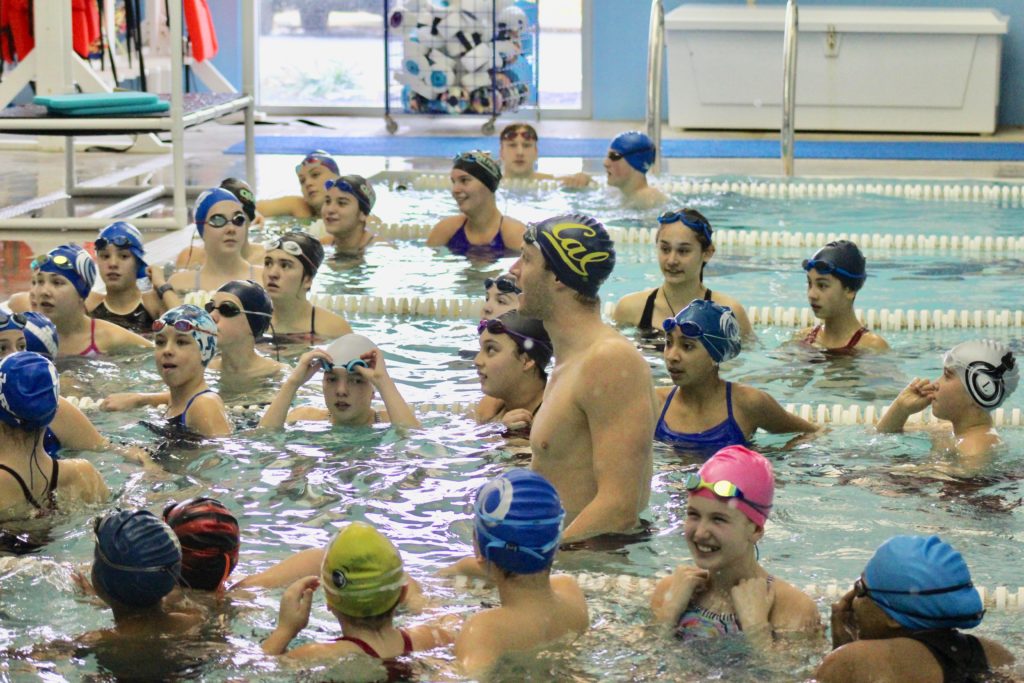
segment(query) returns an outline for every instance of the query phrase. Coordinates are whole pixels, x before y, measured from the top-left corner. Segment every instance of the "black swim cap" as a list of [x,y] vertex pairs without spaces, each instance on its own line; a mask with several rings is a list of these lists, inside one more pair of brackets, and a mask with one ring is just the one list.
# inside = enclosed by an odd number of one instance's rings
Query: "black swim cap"
[[543,377],[553,354],[553,350],[550,338],[541,320],[524,316],[513,310],[508,311],[497,318],[511,334],[507,334],[515,343],[520,352],[534,360]]
[[855,243],[847,240],[837,240],[829,243],[814,254],[811,258],[803,261],[803,269],[809,272],[812,268],[823,274],[833,274],[847,289],[858,291],[863,285],[866,278],[866,260],[862,253]]
[[469,152],[460,153],[454,158],[453,168],[464,171],[479,180],[493,192],[497,191],[502,175],[500,167],[486,151],[474,150]]
[[251,188],[245,181],[234,177],[225,178],[221,183],[220,187],[229,191],[242,203],[243,211],[250,221],[254,221],[256,214],[256,202],[255,195]]
[[305,275],[312,279],[316,274],[324,258],[324,249],[319,240],[302,231],[290,231],[269,243],[266,247],[267,252],[277,249],[281,249],[298,259],[302,263]]
[[261,285],[251,280],[232,280],[223,285],[216,291],[236,295],[241,303],[253,336],[257,340],[261,338],[270,325],[273,312],[273,304],[269,296]]

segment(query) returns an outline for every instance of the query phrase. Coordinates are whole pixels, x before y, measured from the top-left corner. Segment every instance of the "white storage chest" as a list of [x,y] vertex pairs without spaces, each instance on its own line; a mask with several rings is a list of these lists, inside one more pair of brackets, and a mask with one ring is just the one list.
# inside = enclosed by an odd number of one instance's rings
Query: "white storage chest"
[[[1007,33],[1007,18],[990,9],[955,9],[832,7],[801,5],[799,15],[795,125],[800,130],[927,132],[990,134],[996,129],[1003,34]],[[668,70],[669,124],[677,128],[778,129],[781,123],[785,6],[712,5],[686,4],[668,13],[665,20]]]

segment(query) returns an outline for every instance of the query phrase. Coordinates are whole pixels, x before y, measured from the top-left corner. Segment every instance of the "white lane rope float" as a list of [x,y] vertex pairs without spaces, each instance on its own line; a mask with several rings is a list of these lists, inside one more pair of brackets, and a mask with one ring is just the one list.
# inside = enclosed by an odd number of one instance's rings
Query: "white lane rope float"
[[[656,183],[657,188],[667,193],[688,195],[731,194],[760,198],[779,199],[810,198],[832,198],[869,195],[903,198],[911,200],[1001,204],[1020,207],[1024,196],[1024,185],[1010,183],[996,184],[885,182],[812,181],[805,180],[787,181],[736,181],[682,180]],[[505,179],[501,182],[505,188],[520,191],[553,191],[562,188],[558,180],[523,180]],[[411,180],[411,187],[416,190],[450,190],[450,176],[443,174],[422,174]]]
[[[570,573],[577,581],[582,589],[589,593],[613,593],[623,597],[630,596],[639,602],[647,602],[652,595],[657,582],[662,576],[644,577],[623,574],[617,575],[582,573]],[[986,609],[1005,610],[1024,610],[1024,587],[1014,587],[999,586],[990,589],[982,586],[975,586]],[[808,584],[802,587],[803,592],[816,599],[839,599],[853,584],[853,580],[846,582],[833,581],[825,584]],[[492,586],[481,579],[473,578],[460,575],[453,578],[456,588],[476,593],[481,593],[494,590]]]
[[[884,331],[913,330],[1024,328],[1024,310],[994,309],[981,310],[951,309],[884,309],[856,309],[855,313],[859,321],[870,329]],[[340,295],[318,294],[309,297],[312,304],[343,314],[354,315],[393,315],[448,319],[479,320],[484,302],[482,298],[430,297],[384,297],[364,295]],[[800,328],[812,326],[816,321],[809,307],[752,306],[745,308],[752,325]],[[184,302],[202,306],[211,298],[210,292],[196,291],[184,295]],[[615,307],[615,301],[604,305],[604,316],[610,320]]]

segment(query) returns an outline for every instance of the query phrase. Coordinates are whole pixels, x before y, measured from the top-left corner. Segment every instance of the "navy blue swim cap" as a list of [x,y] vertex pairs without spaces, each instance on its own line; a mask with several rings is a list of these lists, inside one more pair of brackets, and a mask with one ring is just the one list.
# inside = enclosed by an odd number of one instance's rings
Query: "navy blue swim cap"
[[256,218],[256,201],[254,193],[251,188],[245,181],[234,177],[224,178],[219,187],[227,190],[233,194],[242,205],[243,211],[251,222]]
[[72,284],[81,299],[85,299],[90,292],[98,272],[94,261],[88,252],[78,245],[72,244],[58,246],[51,250],[47,254],[32,261],[31,267],[34,271],[51,273],[63,276]]
[[487,482],[479,491],[476,498],[474,524],[477,544],[482,557],[502,569],[517,574],[530,574],[539,572],[550,567],[559,544],[565,513],[556,490],[543,476],[529,470],[515,468]]
[[178,539],[168,525],[148,510],[118,511],[97,519],[94,528],[96,543],[94,552],[93,579],[105,593],[118,602],[135,607],[148,607],[156,604],[174,588],[180,575],[181,551]]
[[51,360],[57,357],[59,341],[56,325],[41,313],[30,311],[24,313],[26,324],[23,330],[26,342],[26,350],[38,353]]
[[652,140],[644,133],[637,131],[627,131],[616,136],[608,148],[622,155],[630,166],[642,173],[646,173],[654,163],[656,155],[656,148]]
[[205,224],[208,217],[213,206],[224,201],[228,201],[238,205],[245,214],[245,208],[243,203],[237,196],[227,189],[220,187],[215,187],[207,190],[200,194],[196,201],[194,211],[194,218],[197,230],[200,236],[204,235]]
[[972,582],[969,569],[961,554],[937,536],[895,536],[881,545],[866,566],[862,578],[866,586],[868,596],[899,624],[911,630],[949,628],[973,628],[981,622],[984,612],[982,601]]
[[26,431],[41,429],[51,423],[57,411],[58,402],[59,382],[56,369],[51,362],[39,354],[29,351],[14,352],[0,360],[0,421]]
[[581,214],[565,214],[529,225],[523,239],[528,244],[536,244],[559,281],[585,296],[596,297],[601,284],[607,279],[615,265],[616,258],[614,244],[603,225],[597,219]]
[[[535,362],[543,378],[547,366],[553,354],[553,347],[549,336],[541,320],[520,315],[516,310],[510,310],[493,320],[482,320],[478,327],[478,333],[482,334],[484,330],[497,334],[505,334],[513,340],[519,352],[524,353]],[[500,326],[495,323],[500,322]]]
[[728,361],[738,356],[741,349],[741,336],[738,322],[731,308],[703,299],[695,299],[672,318],[668,318],[661,324],[667,335],[675,328],[679,326],[682,336],[699,340],[713,360],[717,363]]
[[376,201],[376,196],[372,186],[364,177],[354,174],[339,177],[335,180],[326,180],[325,185],[325,191],[335,188],[344,193],[348,193],[354,196],[361,211],[366,215],[370,214]]
[[825,247],[820,249],[809,259],[803,261],[803,269],[809,272],[812,268],[823,274],[833,274],[848,289],[858,291],[864,284],[866,277],[866,260],[862,253],[855,243],[847,240],[830,241]]
[[216,291],[236,295],[240,301],[244,311],[254,339],[260,339],[270,326],[273,311],[273,304],[269,296],[262,286],[251,280],[232,280],[223,285]]

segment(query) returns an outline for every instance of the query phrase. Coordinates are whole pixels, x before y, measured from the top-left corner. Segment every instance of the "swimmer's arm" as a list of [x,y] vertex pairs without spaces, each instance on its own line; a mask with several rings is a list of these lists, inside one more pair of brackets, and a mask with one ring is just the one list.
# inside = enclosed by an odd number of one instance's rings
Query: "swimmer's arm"
[[743,411],[750,415],[755,430],[759,428],[775,434],[800,432],[811,433],[819,431],[820,427],[804,419],[785,410],[772,396],[761,390],[745,385],[733,384],[734,395]]
[[[165,311],[181,305],[182,300],[177,291],[173,289],[167,291],[162,295],[156,294],[161,310]],[[162,286],[169,283],[164,274],[164,269],[162,265],[156,266],[151,265],[147,267],[147,273],[150,278],[154,288],[154,293]],[[172,275],[171,280],[177,275],[186,271],[178,271]]]
[[814,678],[819,683],[856,683],[864,681],[878,681],[882,682],[903,680],[892,665],[892,661],[888,656],[888,643],[884,640],[858,640],[837,648],[827,655],[816,671]]
[[461,631],[455,640],[454,654],[463,673],[472,678],[478,678],[494,665],[503,652],[506,624],[502,623],[501,615],[496,614],[496,610],[488,610],[469,617],[465,622]]
[[264,571],[246,578],[233,585],[231,589],[262,588],[272,589],[291,584],[304,577],[318,575],[325,550],[321,547],[307,549],[297,552]]
[[280,604],[278,623],[275,629],[264,641],[262,645],[263,653],[271,655],[279,655],[286,654],[288,646],[293,638],[308,625],[313,596],[320,583],[319,576],[307,576],[292,583],[286,590],[282,596]]
[[481,424],[487,423],[495,420],[504,407],[504,401],[490,396],[485,395],[479,402],[476,407],[474,414],[475,420]]
[[58,491],[62,494],[68,494],[77,499],[90,504],[104,502],[110,497],[110,491],[97,469],[88,461],[81,459],[61,459],[61,477],[58,486]]
[[873,332],[869,332],[863,336],[857,345],[857,349],[864,349],[874,351],[885,351],[890,349],[890,347],[884,338]]
[[30,296],[29,292],[19,292],[14,294],[4,303],[9,310],[14,313],[23,313],[31,310]]
[[188,427],[197,433],[207,437],[225,436],[232,432],[232,427],[228,419],[220,397],[212,394],[204,394],[196,397],[186,419]]
[[579,172],[574,174],[559,177],[555,178],[561,183],[564,188],[581,189],[588,187],[592,181],[592,177],[588,174],[584,172]]
[[526,226],[520,221],[505,215],[501,230],[503,242],[508,249],[520,250],[523,245]]
[[880,433],[895,433],[902,432],[905,424],[911,415],[920,412],[930,405],[933,400],[937,386],[928,380],[915,378],[900,393],[876,424],[876,430]]
[[77,450],[99,450],[109,445],[106,439],[99,433],[91,422],[80,409],[76,407],[61,396],[58,400],[58,409],[50,427],[60,442],[62,448]]
[[[641,315],[643,306],[649,293],[646,291],[641,291],[628,294],[618,301],[613,312],[612,316],[614,323],[618,326],[636,326],[639,322]],[[652,322],[660,327],[660,321],[652,321]]]
[[112,323],[105,321],[97,321],[97,326],[101,323],[107,323],[102,326],[104,330],[103,335],[106,339],[103,346],[111,352],[132,348],[145,348],[150,349],[154,346],[153,342],[132,331]]
[[258,212],[266,217],[284,215],[289,215],[299,218],[308,218],[313,216],[313,212],[302,196],[286,196],[267,200],[261,200],[257,202],[256,207]]
[[383,353],[378,349],[374,349],[360,356],[362,360],[367,363],[370,367],[357,367],[356,371],[366,381],[370,382],[379,394],[385,405],[388,418],[394,426],[413,428],[421,426],[413,410],[405,401],[387,370]]
[[732,309],[739,325],[740,331],[743,338],[744,342],[751,342],[756,341],[756,336],[752,324],[744,307],[734,300],[729,305]]
[[296,380],[294,372],[285,381],[260,420],[258,427],[268,429],[279,429],[283,427],[287,418],[294,397],[303,382]]
[[150,316],[155,319],[159,317],[164,311],[162,303],[154,288],[141,294],[141,303]]
[[106,411],[117,411],[128,410],[144,406],[155,407],[170,404],[170,391],[155,393],[148,393],[126,392],[110,394],[100,403],[100,409]]
[[465,219],[464,215],[459,215],[447,217],[438,222],[432,229],[427,238],[426,242],[426,246],[445,246]]
[[345,318],[333,312],[318,306],[316,309],[316,328],[315,332],[317,336],[329,338],[335,338],[349,334],[353,332],[352,328]]
[[603,533],[627,531],[635,527],[650,487],[652,438],[654,427],[654,400],[648,364],[638,353],[623,354],[618,344],[608,344],[592,351],[581,376],[590,378],[577,394],[576,399],[585,416],[590,429],[594,475],[597,486],[596,495],[564,531],[563,542],[571,542]]

